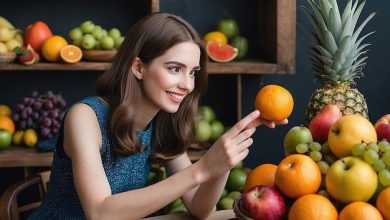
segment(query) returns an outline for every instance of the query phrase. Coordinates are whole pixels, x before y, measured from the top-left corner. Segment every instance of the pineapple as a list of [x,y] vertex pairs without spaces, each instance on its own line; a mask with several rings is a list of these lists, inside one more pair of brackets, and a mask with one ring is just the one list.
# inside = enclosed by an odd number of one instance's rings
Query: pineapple
[[363,36],[359,37],[362,30],[367,23],[376,13],[371,14],[356,28],[357,22],[365,3],[358,4],[358,1],[348,0],[342,15],[340,14],[336,0],[318,0],[318,4],[313,0],[308,0],[312,10],[311,12],[302,6],[303,11],[310,21],[314,28],[313,32],[308,31],[305,27],[300,26],[305,32],[313,43],[310,50],[312,56],[311,60],[315,77],[320,83],[322,87],[314,92],[306,109],[306,124],[308,125],[312,118],[321,110],[324,105],[331,104],[338,104],[343,114],[358,114],[368,119],[368,108],[364,97],[357,89],[352,87],[356,84],[355,80],[363,76],[363,69],[366,63],[367,56],[366,55],[368,44],[362,44],[362,41],[374,32],[371,32]]

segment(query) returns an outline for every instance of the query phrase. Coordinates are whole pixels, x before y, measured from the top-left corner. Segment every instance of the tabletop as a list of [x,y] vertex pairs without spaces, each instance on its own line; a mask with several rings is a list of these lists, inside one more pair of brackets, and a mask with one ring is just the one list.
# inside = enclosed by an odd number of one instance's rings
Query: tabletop
[[[143,219],[145,220],[188,220],[195,219],[193,220],[197,219],[187,213],[181,213],[179,214],[172,214],[157,216],[146,218]],[[233,210],[231,209],[229,210],[221,210],[213,212],[207,219],[208,220],[230,220],[237,219]]]

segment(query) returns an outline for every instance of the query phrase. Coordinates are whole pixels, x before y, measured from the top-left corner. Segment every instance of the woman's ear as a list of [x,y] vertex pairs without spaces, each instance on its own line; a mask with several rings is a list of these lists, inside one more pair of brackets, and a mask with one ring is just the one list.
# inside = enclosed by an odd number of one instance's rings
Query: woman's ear
[[144,65],[142,61],[139,57],[136,57],[132,63],[131,69],[133,73],[137,79],[142,80],[144,71]]

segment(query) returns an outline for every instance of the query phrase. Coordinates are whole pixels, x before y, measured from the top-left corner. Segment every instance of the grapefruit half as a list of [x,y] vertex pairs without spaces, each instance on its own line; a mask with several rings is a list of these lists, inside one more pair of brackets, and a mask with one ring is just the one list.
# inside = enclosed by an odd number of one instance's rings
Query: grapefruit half
[[233,47],[232,46],[227,44],[223,44],[213,41],[209,41],[207,44],[206,48],[208,56],[213,60],[217,62],[222,62],[222,63],[231,61],[232,60],[238,55],[238,49]]

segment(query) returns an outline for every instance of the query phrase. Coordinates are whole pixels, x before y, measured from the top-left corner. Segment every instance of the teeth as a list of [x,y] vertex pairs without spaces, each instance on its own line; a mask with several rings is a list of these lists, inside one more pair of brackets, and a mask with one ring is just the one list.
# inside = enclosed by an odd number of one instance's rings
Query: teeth
[[168,95],[169,95],[175,99],[180,100],[181,100],[185,97],[183,95],[179,95],[176,93],[171,92],[167,91]]

